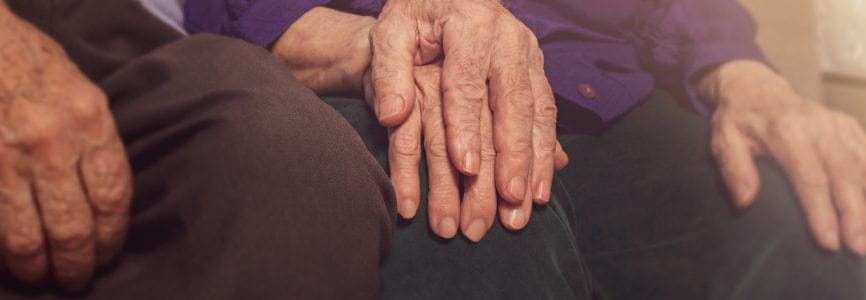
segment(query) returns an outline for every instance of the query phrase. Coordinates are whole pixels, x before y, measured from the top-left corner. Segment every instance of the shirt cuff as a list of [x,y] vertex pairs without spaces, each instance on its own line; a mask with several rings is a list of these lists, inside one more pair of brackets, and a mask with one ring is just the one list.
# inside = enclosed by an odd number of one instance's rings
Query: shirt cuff
[[755,60],[770,65],[763,53],[756,44],[726,43],[708,43],[693,48],[692,54],[692,58],[687,65],[683,86],[688,99],[696,111],[702,115],[706,116],[710,116],[714,110],[698,97],[698,87],[700,79],[712,68],[731,61],[743,59]]

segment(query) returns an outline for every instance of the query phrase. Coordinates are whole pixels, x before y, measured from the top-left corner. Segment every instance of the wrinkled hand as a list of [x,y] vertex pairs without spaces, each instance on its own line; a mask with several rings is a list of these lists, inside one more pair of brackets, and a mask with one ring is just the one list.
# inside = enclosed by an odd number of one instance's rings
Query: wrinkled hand
[[[510,229],[523,229],[529,217],[530,199],[540,204],[549,201],[555,154],[564,157],[558,146],[555,133],[556,107],[543,68],[543,59],[536,37],[496,0],[452,0],[446,1],[392,0],[387,3],[371,33],[371,43],[373,48],[372,73],[373,88],[376,98],[372,105],[382,126],[392,127],[403,123],[414,111],[417,79],[413,67],[429,63],[444,56],[441,78],[442,106],[446,151],[451,163],[465,176],[480,176],[484,157],[483,144],[484,113],[491,112],[494,159],[494,181],[498,195],[509,203],[504,221]],[[398,210],[403,217],[413,217],[418,201],[414,193],[398,193]]]
[[[476,242],[481,240],[493,224],[497,209],[503,224],[510,229],[516,229],[525,225],[525,221],[516,218],[528,218],[531,211],[531,200],[517,205],[501,202],[498,207],[494,179],[494,165],[496,154],[493,143],[492,111],[485,109],[481,111],[480,122],[481,154],[478,175],[464,177],[464,188],[461,202],[461,192],[458,182],[461,175],[450,161],[447,152],[440,82],[442,69],[439,63],[413,68],[416,88],[413,109],[409,116],[403,123],[389,130],[389,161],[392,182],[398,195],[403,195],[403,199],[420,199],[419,163],[423,152],[426,158],[429,191],[428,202],[429,225],[436,234],[447,239],[456,235],[458,227],[469,240]],[[376,97],[372,92],[372,84],[368,73],[365,92],[368,104],[372,106]],[[563,168],[567,162],[567,156],[557,155],[557,169]],[[419,202],[405,202],[401,205],[413,205],[409,211],[414,215]]]
[[369,35],[371,28],[375,22],[374,18],[356,15],[324,7],[316,7],[307,12],[294,22],[277,40],[270,51],[284,62],[296,80],[312,90],[318,95],[357,94],[362,91],[362,78],[371,63],[371,55]]
[[73,291],[82,289],[90,282],[96,263],[106,263],[119,251],[126,231],[131,190],[131,174],[122,144],[107,106],[106,98],[100,90],[86,79],[66,57],[61,47],[34,28],[13,16],[0,4],[0,120],[0,251],[5,268],[22,281],[41,284],[49,274],[49,264],[54,279],[64,288]]
[[759,190],[759,176],[753,160],[755,156],[770,155],[781,165],[793,185],[806,215],[812,234],[819,245],[831,250],[838,250],[842,241],[852,251],[862,255],[866,254],[866,202],[863,197],[866,186],[866,135],[855,118],[828,109],[817,103],[804,100],[795,93],[784,80],[762,64],[748,61],[736,61],[722,66],[701,83],[701,91],[719,102],[713,120],[714,127],[712,145],[727,184],[732,192],[736,205],[745,208],[753,202]]

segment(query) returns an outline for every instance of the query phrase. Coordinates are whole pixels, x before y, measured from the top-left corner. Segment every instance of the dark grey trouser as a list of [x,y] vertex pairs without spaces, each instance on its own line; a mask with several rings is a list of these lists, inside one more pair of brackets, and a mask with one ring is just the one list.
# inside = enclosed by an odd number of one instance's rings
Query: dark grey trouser
[[[94,299],[123,299],[374,298],[377,293],[388,299],[863,299],[863,262],[858,258],[821,252],[812,244],[790,189],[773,165],[761,163],[764,185],[756,206],[744,213],[732,213],[708,151],[707,122],[677,106],[669,96],[658,92],[600,136],[563,135],[560,139],[571,158],[571,166],[558,174],[551,205],[535,208],[529,228],[514,234],[497,225],[481,243],[472,245],[463,237],[448,241],[435,238],[428,228],[423,204],[415,221],[393,221],[392,195],[380,163],[386,164],[386,132],[377,126],[368,109],[357,99],[326,98],[344,118],[291,79],[283,66],[263,50],[241,42],[207,35],[181,39],[127,0],[49,1],[9,1],[16,10],[59,39],[82,69],[107,92],[135,171],[136,191],[129,242],[118,263],[101,271],[90,290],[81,296]],[[0,299],[64,299],[52,290],[24,288],[8,279],[0,287]]]

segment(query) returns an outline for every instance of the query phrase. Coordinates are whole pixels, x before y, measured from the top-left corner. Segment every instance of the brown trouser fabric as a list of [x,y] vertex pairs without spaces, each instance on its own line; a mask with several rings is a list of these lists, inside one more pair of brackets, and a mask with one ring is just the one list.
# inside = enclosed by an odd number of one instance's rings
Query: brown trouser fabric
[[[128,0],[9,0],[15,10],[61,41],[73,60],[107,92],[136,175],[133,220],[128,244],[117,263],[101,271],[85,296],[94,299],[348,299],[380,297],[393,299],[864,299],[864,260],[841,254],[824,253],[812,243],[793,193],[778,169],[764,160],[759,164],[763,185],[756,204],[748,211],[733,214],[709,151],[707,121],[677,106],[670,96],[657,92],[599,136],[564,135],[559,138],[571,159],[571,165],[557,174],[549,206],[535,208],[527,229],[510,233],[497,223],[481,243],[474,244],[463,238],[437,239],[427,226],[425,196],[415,221],[394,220],[389,184],[380,164],[387,164],[387,136],[361,100],[325,98],[342,116],[291,79],[284,66],[262,49],[237,41],[211,36],[182,38]],[[63,299],[53,290],[26,289],[8,280],[0,285],[0,299]]]
[[[388,177],[344,118],[307,89],[292,80],[286,68],[264,50],[236,40],[213,36],[198,36],[171,43],[181,36],[150,16],[131,1],[26,1],[9,1],[14,10],[56,38],[85,73],[105,90],[133,167],[135,185],[129,241],[116,264],[101,271],[86,296],[99,299],[193,299],[374,298],[378,293],[378,266],[393,230],[393,199]],[[41,289],[29,289],[7,282],[0,287],[0,300],[29,295],[36,299],[55,297]]]

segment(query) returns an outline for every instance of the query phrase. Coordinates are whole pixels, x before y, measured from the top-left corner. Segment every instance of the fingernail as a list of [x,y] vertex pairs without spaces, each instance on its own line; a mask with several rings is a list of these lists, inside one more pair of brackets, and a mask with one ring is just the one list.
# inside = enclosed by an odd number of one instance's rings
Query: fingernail
[[468,239],[476,243],[480,241],[484,236],[487,230],[486,224],[482,219],[473,220],[463,233]]
[[747,208],[751,202],[752,195],[750,184],[746,182],[742,182],[736,192],[736,204],[739,208],[743,209]]
[[516,201],[522,201],[526,194],[526,181],[523,177],[519,176],[513,176],[509,183],[508,191],[512,198]]
[[478,169],[477,159],[475,159],[475,155],[473,155],[472,151],[468,151],[464,154],[463,161],[463,171],[466,172],[473,174],[477,174],[479,172]]
[[457,224],[453,218],[448,217],[440,221],[438,228],[439,228],[439,235],[444,238],[451,238],[456,235],[457,229]]
[[546,184],[544,181],[540,181],[537,186],[533,197],[533,201],[536,202],[540,202],[542,203],[547,202],[544,195],[545,191]]
[[866,255],[866,234],[858,234],[853,243],[853,248],[855,248],[857,253],[861,255]]
[[525,225],[526,221],[525,217],[523,213],[520,209],[515,209],[508,213],[507,223],[510,230],[517,230],[522,229]]
[[822,238],[824,241],[825,246],[834,251],[839,250],[840,244],[838,233],[834,230],[830,229],[829,230],[825,230],[822,234]]
[[398,211],[401,216],[405,219],[413,219],[417,211],[417,206],[418,204],[413,201],[407,201],[403,200],[405,201],[400,201],[398,208]]
[[382,100],[380,107],[379,116],[381,120],[392,118],[397,115],[402,111],[404,103],[403,98],[397,95],[392,95]]

